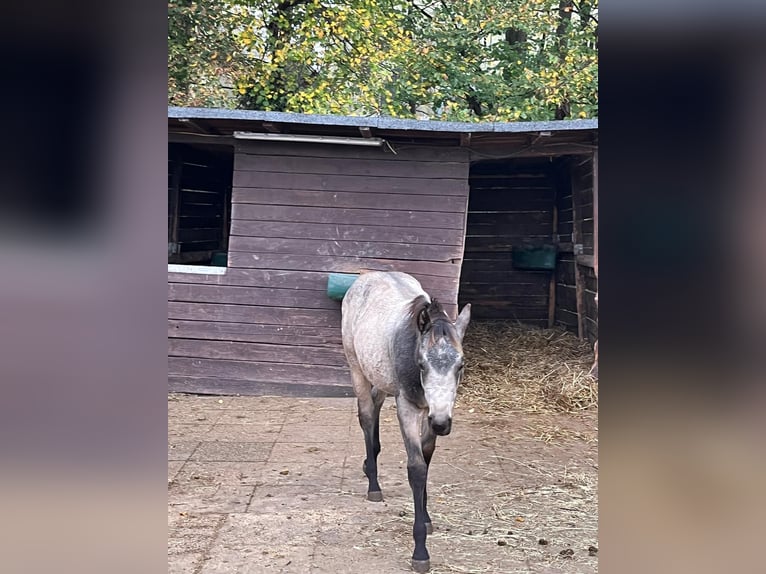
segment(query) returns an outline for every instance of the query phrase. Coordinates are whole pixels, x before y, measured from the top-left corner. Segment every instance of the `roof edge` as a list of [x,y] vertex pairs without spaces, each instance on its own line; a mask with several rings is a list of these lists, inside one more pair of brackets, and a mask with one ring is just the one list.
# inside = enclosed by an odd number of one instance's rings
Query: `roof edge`
[[381,117],[342,116],[259,111],[212,108],[178,107],[168,106],[168,118],[177,119],[233,120],[316,125],[362,127],[431,132],[476,133],[522,133],[542,131],[574,131],[598,129],[598,119],[587,119],[529,122],[488,122],[482,123],[441,121],[437,120],[413,120]]

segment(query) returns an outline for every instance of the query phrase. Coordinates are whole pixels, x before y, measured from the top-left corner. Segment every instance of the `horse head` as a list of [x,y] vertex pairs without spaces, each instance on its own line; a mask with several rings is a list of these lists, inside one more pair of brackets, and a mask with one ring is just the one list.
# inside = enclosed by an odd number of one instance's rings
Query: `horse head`
[[452,414],[458,387],[463,374],[464,364],[462,340],[470,320],[470,304],[466,304],[454,323],[435,298],[418,315],[418,328],[421,334],[417,352],[417,362],[420,374],[420,380],[429,411],[428,420],[435,433],[442,436],[449,434],[451,430]]

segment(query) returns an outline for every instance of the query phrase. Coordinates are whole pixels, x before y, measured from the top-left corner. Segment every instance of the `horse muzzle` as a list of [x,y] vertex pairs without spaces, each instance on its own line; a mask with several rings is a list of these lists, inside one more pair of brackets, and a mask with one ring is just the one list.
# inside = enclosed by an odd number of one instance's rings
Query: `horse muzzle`
[[443,436],[449,435],[451,431],[452,419],[449,417],[442,419],[438,419],[432,416],[429,416],[428,419],[430,425],[436,435]]

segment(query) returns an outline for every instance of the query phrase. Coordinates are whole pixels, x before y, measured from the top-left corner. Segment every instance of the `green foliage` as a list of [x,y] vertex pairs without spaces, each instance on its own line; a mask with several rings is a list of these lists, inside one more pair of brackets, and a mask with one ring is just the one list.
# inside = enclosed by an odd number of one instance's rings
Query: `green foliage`
[[[569,117],[593,117],[597,115],[597,0],[229,0],[212,0],[204,10],[189,2],[174,4],[176,11],[169,14],[169,92],[171,102],[181,105],[223,105],[267,110],[356,115],[379,115],[473,121],[539,120]],[[233,79],[233,90],[221,86],[217,79],[224,73]],[[217,53],[219,63],[211,64],[211,53]],[[223,56],[229,66],[219,65]]]

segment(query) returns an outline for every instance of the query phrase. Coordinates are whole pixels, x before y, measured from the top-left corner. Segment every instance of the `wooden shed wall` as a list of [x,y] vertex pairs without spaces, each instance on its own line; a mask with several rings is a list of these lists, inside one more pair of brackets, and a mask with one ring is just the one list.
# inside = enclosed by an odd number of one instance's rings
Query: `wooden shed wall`
[[[556,280],[556,305],[555,318],[557,323],[576,333],[581,327],[583,336],[593,343],[598,339],[598,313],[595,298],[598,291],[598,282],[592,262],[595,250],[594,196],[593,192],[594,178],[594,163],[592,158],[569,158],[562,173],[568,179],[557,199],[558,221],[558,238],[561,248],[557,263]],[[578,283],[582,293],[582,326],[578,328],[578,317],[577,300]],[[582,253],[585,257],[578,257],[573,250],[575,244],[581,244],[583,248]]]
[[340,343],[340,303],[329,299],[325,291],[329,272],[358,272],[364,270],[401,270],[412,274],[455,315],[463,248],[468,194],[468,153],[465,149],[414,146],[395,155],[385,149],[327,145],[244,142],[236,148],[234,169],[228,267],[224,275],[169,273],[169,377],[171,390],[234,393],[269,391],[311,393],[321,386],[326,394],[348,394],[350,382]]

